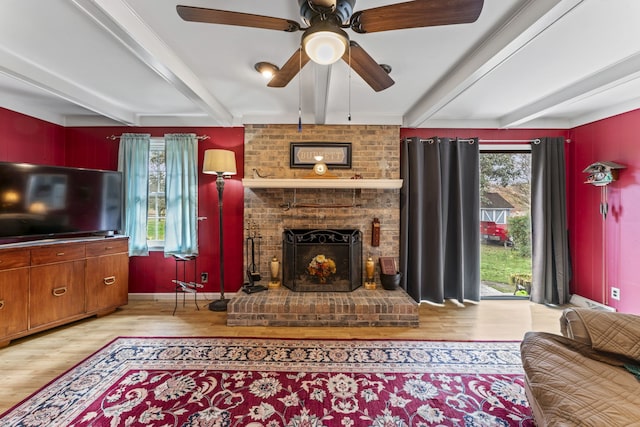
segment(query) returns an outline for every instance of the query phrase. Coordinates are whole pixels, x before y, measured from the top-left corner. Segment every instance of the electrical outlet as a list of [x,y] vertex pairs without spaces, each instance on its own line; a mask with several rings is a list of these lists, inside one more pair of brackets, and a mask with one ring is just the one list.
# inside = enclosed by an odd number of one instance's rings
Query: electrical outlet
[[611,298],[615,300],[620,300],[620,289],[615,287],[611,287]]
[[202,272],[201,275],[201,283],[207,283],[208,281],[208,273],[206,272]]

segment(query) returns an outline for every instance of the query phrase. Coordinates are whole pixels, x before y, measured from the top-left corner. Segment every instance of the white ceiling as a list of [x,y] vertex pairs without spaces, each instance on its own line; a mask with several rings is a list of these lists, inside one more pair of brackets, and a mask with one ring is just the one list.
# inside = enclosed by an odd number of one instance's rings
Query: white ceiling
[[[476,23],[362,34],[347,30],[351,39],[360,44],[377,62],[391,65],[395,85],[376,93],[341,60],[332,66],[320,66],[311,62],[284,88],[270,88],[253,67],[256,62],[269,61],[281,67],[299,46],[301,33],[187,22],[176,14],[176,4],[237,11],[300,21],[297,0],[1,0],[0,5],[0,106],[65,126],[131,125],[136,126],[235,126],[253,123],[297,123],[300,104],[304,123],[329,124],[390,124],[408,127],[525,128],[569,128],[640,107],[640,0],[485,0],[482,12]],[[395,3],[401,0],[357,0],[355,11]]]

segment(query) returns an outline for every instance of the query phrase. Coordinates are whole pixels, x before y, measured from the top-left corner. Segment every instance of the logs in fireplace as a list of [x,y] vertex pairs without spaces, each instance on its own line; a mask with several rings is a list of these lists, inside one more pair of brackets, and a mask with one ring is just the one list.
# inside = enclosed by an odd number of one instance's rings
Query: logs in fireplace
[[294,291],[307,292],[347,292],[352,291],[362,285],[363,258],[362,253],[362,233],[358,230],[353,229],[331,230],[285,229],[283,233],[283,285]]

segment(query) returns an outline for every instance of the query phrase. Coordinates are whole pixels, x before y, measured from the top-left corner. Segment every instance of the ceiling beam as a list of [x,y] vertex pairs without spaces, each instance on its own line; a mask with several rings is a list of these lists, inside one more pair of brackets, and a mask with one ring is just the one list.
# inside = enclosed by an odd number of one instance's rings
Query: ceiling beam
[[176,53],[169,48],[123,0],[72,0],[74,4],[108,32],[134,54],[137,58],[163,78],[221,126],[232,126],[234,122],[233,116],[209,91],[203,83],[179,57]]
[[640,78],[640,53],[637,53],[621,61],[580,80],[575,83],[511,113],[502,117],[500,121],[501,127],[516,127],[545,115],[560,107],[583,100],[630,81]]
[[315,84],[314,92],[315,102],[315,106],[314,110],[315,114],[315,118],[314,122],[318,125],[326,123],[328,93],[331,76],[332,65],[326,65],[314,64]]
[[123,124],[131,126],[136,124],[136,115],[115,105],[107,100],[101,95],[51,72],[31,61],[0,47],[0,72],[4,74],[45,92]]
[[440,81],[434,84],[432,88],[405,113],[403,125],[407,127],[419,127],[472,86],[490,73],[578,5],[585,0],[529,0],[500,28],[491,35],[476,49],[459,63]]

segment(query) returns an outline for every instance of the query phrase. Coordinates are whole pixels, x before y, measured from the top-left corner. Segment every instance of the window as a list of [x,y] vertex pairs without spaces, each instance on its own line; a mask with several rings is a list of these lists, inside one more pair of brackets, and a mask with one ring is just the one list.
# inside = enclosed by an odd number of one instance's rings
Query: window
[[152,138],[147,134],[123,134],[119,156],[119,168],[126,173],[125,204],[126,214],[125,231],[130,237],[130,256],[147,256],[150,250],[162,251],[166,254],[197,254],[197,139],[195,134],[169,134],[159,138]]
[[147,239],[149,248],[161,248],[164,246],[165,234],[166,210],[165,185],[166,179],[165,144],[163,138],[152,138],[150,144],[149,167],[148,202],[148,206]]

